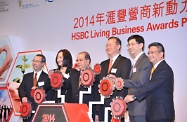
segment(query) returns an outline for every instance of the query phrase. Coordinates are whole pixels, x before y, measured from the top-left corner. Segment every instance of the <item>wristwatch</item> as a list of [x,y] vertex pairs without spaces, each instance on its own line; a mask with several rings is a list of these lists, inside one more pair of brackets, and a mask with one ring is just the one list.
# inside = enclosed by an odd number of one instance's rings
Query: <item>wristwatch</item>
[[136,99],[137,98],[133,95],[132,97],[134,101]]

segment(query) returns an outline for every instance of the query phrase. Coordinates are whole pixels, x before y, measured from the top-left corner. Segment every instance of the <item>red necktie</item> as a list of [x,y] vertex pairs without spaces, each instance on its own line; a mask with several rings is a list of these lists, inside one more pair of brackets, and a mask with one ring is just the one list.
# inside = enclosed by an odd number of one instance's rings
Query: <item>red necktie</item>
[[37,73],[35,73],[34,76],[33,82],[33,86],[36,86],[37,82]]
[[110,61],[108,69],[108,74],[110,72],[112,65],[113,60],[111,58]]

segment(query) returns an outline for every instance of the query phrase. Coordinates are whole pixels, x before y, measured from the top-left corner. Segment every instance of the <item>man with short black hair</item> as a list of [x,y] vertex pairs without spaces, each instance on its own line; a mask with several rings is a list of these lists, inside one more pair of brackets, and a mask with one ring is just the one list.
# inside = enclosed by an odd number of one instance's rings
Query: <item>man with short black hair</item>
[[[32,61],[32,66],[34,71],[29,73],[25,74],[21,83],[18,89],[19,96],[21,100],[21,102],[30,102],[32,106],[32,110],[35,111],[37,107],[37,102],[36,104],[34,100],[31,96],[31,91],[32,89],[36,89],[38,87],[43,87],[45,90],[46,93],[51,87],[50,84],[50,80],[48,76],[42,69],[46,62],[46,60],[45,56],[41,54],[37,54]],[[29,119],[23,119],[23,122],[31,122],[32,118],[34,114],[33,112],[30,117],[27,118]],[[37,78],[36,79],[36,80],[33,79]],[[36,74],[38,75],[35,75]]]
[[[128,88],[128,94],[132,94],[142,87],[143,86],[149,81],[149,74],[151,70],[152,66],[147,56],[143,51],[144,51],[144,48],[145,42],[143,37],[139,35],[132,35],[127,39],[128,45],[127,44],[129,53],[133,60],[133,62],[131,72],[130,79],[124,79],[124,83],[126,88]],[[135,101],[128,103],[128,108],[130,120],[130,122],[146,122],[146,100],[143,100],[140,102],[136,100]]]
[[140,102],[145,99],[146,99],[146,122],[174,122],[175,116],[173,97],[174,77],[173,72],[171,68],[166,62],[164,59],[165,52],[164,48],[162,44],[158,42],[153,42],[155,43],[151,43],[148,47],[149,49],[148,53],[148,57],[153,66],[150,76],[150,81],[144,86],[140,89],[130,95],[128,95],[124,98],[125,102],[129,103],[132,101],[136,100]]
[[[120,77],[124,79],[125,79],[129,78],[131,67],[131,63],[130,59],[129,59],[125,57],[120,54],[121,48],[121,40],[117,37],[110,37],[107,42],[106,45],[106,51],[109,58],[110,59],[104,60],[106,61],[101,62],[101,72],[99,75],[99,79],[98,77],[97,82],[101,82],[99,81],[101,80],[109,74],[112,74],[116,76],[116,77]],[[107,119],[109,120],[107,121],[111,121],[112,116],[111,115],[110,111],[108,111],[108,118],[104,118],[105,111],[104,113],[104,111],[106,107],[110,107],[110,103],[111,103],[113,98],[116,98],[116,96],[120,96],[124,98],[127,94],[127,90],[128,89],[124,88],[121,90],[113,90],[113,94],[108,98],[105,98],[104,103],[104,105],[99,105],[98,104],[97,109],[99,116],[99,121],[103,121]],[[98,116],[96,116],[96,119],[98,119]]]

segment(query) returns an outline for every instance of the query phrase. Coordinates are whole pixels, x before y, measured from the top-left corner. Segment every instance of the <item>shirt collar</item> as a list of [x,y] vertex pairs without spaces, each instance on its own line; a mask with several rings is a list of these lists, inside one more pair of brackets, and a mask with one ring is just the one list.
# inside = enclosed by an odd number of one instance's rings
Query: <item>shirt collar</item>
[[156,67],[165,59],[160,60],[158,63],[157,62],[154,66],[154,69],[156,69]]
[[140,56],[145,52],[142,52],[138,54],[133,61],[134,66],[135,65]]
[[[42,71],[41,69],[38,73],[37,71],[37,80],[38,80],[40,75],[42,72]],[[34,70],[34,75],[36,73]]]
[[111,63],[113,64],[119,55],[118,53],[117,55],[112,58],[111,58],[113,62]]

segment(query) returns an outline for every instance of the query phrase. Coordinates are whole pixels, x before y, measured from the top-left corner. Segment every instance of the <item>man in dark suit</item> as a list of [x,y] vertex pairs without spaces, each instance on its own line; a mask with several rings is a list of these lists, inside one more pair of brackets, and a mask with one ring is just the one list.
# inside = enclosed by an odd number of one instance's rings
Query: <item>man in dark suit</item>
[[[81,83],[80,80],[81,72],[86,69],[89,69],[90,67],[91,60],[90,56],[88,52],[80,52],[77,57],[77,61],[76,59],[77,65],[77,70],[72,70],[72,73],[71,71],[69,79],[66,80],[63,85],[64,85],[63,88],[68,90],[68,94],[70,90],[71,92],[72,93],[67,95],[71,95],[72,101],[74,103],[82,103],[80,104],[84,103],[88,105],[90,101],[94,101],[96,97],[96,95],[95,97],[97,91],[95,90],[98,90],[98,85],[95,81],[91,87],[91,94],[87,94],[83,95],[82,102],[78,99],[80,99],[79,93],[80,94],[81,91],[88,91],[88,88],[84,87]],[[93,109],[93,117],[95,114],[95,106]]]
[[[130,74],[131,67],[131,63],[130,59],[127,58],[120,55],[121,45],[121,40],[117,37],[110,37],[107,42],[106,47],[106,51],[108,55],[109,59],[105,60],[106,61],[101,62],[101,69],[102,69],[98,79],[99,79],[98,83],[104,76],[105,78],[108,74],[112,74],[116,76],[116,77],[120,77],[124,79],[128,79]],[[127,89],[125,88],[121,90],[114,90],[112,96],[111,94],[109,98],[105,98],[104,103],[104,105],[99,105],[97,108],[97,109],[99,116],[99,121],[103,121],[107,119],[105,118],[104,117],[104,111],[105,107],[110,107],[110,103],[111,103],[113,98],[117,98],[115,97],[118,96],[125,97],[127,94]],[[108,121],[111,121],[111,111],[108,111]],[[109,66],[110,62],[111,59],[112,61],[112,65],[111,69]],[[96,119],[98,119],[98,116],[96,116]]]
[[146,121],[149,122],[174,122],[175,117],[175,113],[173,99],[173,98],[174,76],[171,68],[166,62],[164,59],[165,50],[162,44],[157,42],[154,42],[149,45],[148,57],[153,66],[151,73],[150,80],[147,84],[137,91],[135,92],[131,95],[126,96],[125,100],[126,102],[130,102],[136,100],[140,102],[145,99],[146,99]]
[[[82,91],[87,91],[88,89],[89,88],[85,88],[82,84],[81,86],[80,78],[81,72],[86,69],[90,68],[91,59],[89,54],[86,52],[80,52],[77,57],[76,63],[77,61],[77,66],[78,72],[77,70],[72,72],[70,75],[70,78],[68,80],[71,82],[68,82],[72,84],[69,84],[69,87],[71,87],[72,93],[72,102],[77,103],[81,102],[79,100],[79,92]],[[89,95],[84,95],[83,98],[83,103],[84,103],[88,104],[90,100],[93,100],[93,96],[92,96],[88,94]],[[94,90],[92,89],[93,92],[92,93],[93,95]],[[94,84],[92,87],[95,86]]]
[[[36,89],[38,87],[42,87],[44,88],[46,92],[51,88],[50,84],[50,80],[48,76],[49,75],[45,73],[42,69],[42,68],[45,64],[46,63],[46,59],[44,55],[40,54],[37,54],[32,61],[32,66],[34,71],[29,73],[25,74],[21,83],[18,89],[19,96],[21,100],[21,102],[28,102],[28,101],[30,102],[32,106],[32,110],[35,111],[37,107],[37,105],[34,100],[31,96],[31,91],[32,89]],[[22,120],[25,122],[31,122],[32,118],[32,117],[34,113],[32,113],[30,117],[27,119]],[[37,73],[36,77],[37,79],[36,86],[33,81],[34,81],[34,78],[36,72]]]

